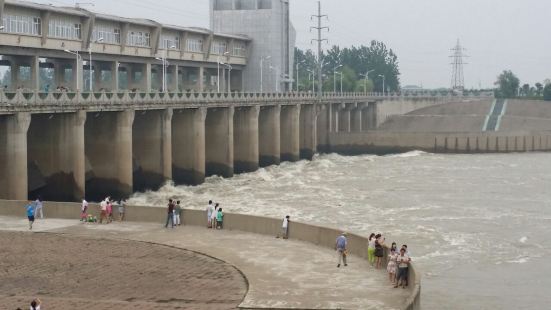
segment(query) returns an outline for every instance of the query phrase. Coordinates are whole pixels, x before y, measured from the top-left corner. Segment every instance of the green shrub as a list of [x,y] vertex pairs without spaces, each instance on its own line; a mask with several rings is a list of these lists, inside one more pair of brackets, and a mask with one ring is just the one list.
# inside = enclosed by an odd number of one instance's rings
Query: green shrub
[[547,84],[544,89],[543,92],[543,96],[545,101],[551,101],[551,84]]

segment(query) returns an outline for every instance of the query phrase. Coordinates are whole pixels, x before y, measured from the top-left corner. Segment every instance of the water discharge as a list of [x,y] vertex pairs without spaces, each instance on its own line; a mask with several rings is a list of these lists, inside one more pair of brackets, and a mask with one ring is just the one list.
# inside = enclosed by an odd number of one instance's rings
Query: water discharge
[[209,198],[219,202],[225,211],[279,217],[289,214],[295,220],[341,228],[366,235],[373,231],[386,234],[387,242],[407,243],[414,260],[423,275],[423,309],[546,309],[551,301],[548,289],[551,285],[551,265],[544,262],[551,254],[551,200],[548,189],[551,185],[551,154],[443,155],[412,152],[404,154],[380,157],[376,156],[345,157],[333,154],[317,156],[312,162],[285,163],[228,179],[213,177],[201,186],[191,187],[167,185],[158,191],[136,194],[131,200],[131,204],[164,206],[168,197],[182,200],[186,208],[203,209]]

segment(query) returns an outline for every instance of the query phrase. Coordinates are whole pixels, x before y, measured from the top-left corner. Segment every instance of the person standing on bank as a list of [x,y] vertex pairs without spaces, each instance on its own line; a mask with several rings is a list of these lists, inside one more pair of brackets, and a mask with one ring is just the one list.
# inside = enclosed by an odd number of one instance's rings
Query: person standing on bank
[[119,218],[119,222],[123,222],[125,219],[126,200],[125,199],[121,199],[119,202],[118,208]]
[[288,214],[283,220],[280,235],[277,236],[277,238],[288,239],[288,229],[290,220],[290,216]]
[[172,199],[169,199],[169,202],[167,208],[167,218],[165,226],[165,228],[168,228],[168,225],[170,221],[172,228],[174,228],[174,209],[175,207]]
[[214,211],[211,216],[211,220],[212,228],[215,229],[217,228],[217,216],[219,207],[219,203],[216,203],[214,206]]
[[41,302],[39,298],[37,298],[32,301],[30,306],[30,310],[40,310],[41,308]]
[[368,240],[368,260],[372,267],[373,265],[374,267],[375,259],[375,234],[373,233],[372,232]]
[[212,220],[212,216],[214,212],[214,206],[212,200],[209,200],[209,201],[208,205],[206,209],[207,217],[207,228],[212,228],[213,226]]
[[382,263],[384,254],[384,249],[383,247],[385,239],[383,238],[381,234],[377,234],[375,238],[375,251],[376,265],[376,269],[380,269],[382,267]]
[[174,214],[174,222],[176,226],[181,226],[181,222],[182,208],[180,204],[180,201],[177,201],[176,204]]
[[41,197],[40,196],[36,199],[35,204],[35,218],[37,218],[40,213],[40,219],[42,219],[44,218],[43,213],[43,205]]
[[343,232],[336,240],[336,244],[335,248],[336,248],[338,259],[338,263],[337,268],[340,268],[341,264],[341,262],[345,265],[343,266],[348,266],[347,263],[347,240],[346,236],[347,236],[346,232]]
[[216,228],[219,229],[223,229],[223,219],[224,215],[221,206],[218,210],[216,218]]
[[32,230],[32,227],[35,220],[35,208],[33,205],[33,203],[31,203],[26,206],[26,212],[29,223],[29,230]]
[[398,267],[397,277],[396,282],[394,288],[399,288],[397,287],[401,285],[403,289],[404,288],[408,286],[408,277],[409,265],[411,260],[409,256],[406,254],[406,249],[402,248],[401,247],[400,254],[397,259]]
[[88,216],[88,203],[84,198],[82,201],[81,208],[81,212],[80,221],[86,223],[86,220]]

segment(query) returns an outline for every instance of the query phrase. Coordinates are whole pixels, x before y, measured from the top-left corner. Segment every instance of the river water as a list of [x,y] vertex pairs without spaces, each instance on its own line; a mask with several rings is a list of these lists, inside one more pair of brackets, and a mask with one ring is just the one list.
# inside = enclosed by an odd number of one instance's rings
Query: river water
[[285,163],[229,179],[209,178],[205,184],[197,187],[175,187],[167,184],[160,191],[137,194],[131,199],[131,204],[164,206],[169,197],[181,199],[188,208],[203,209],[209,198],[220,202],[225,211],[279,217],[289,214],[295,220],[341,228],[366,235],[373,231],[385,233],[387,242],[407,243],[415,263],[422,273],[422,309],[549,309],[551,302],[551,201],[549,189],[551,185],[551,154],[451,155],[438,155],[419,152],[398,155],[345,157],[333,154],[317,156],[312,162]]

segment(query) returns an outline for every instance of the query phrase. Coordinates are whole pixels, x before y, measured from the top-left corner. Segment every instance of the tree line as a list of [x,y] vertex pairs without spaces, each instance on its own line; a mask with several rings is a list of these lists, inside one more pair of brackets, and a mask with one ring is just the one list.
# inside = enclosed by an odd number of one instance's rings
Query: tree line
[[[384,77],[384,87],[387,92],[400,91],[400,75],[398,58],[395,52],[380,41],[372,41],[369,46],[362,45],[343,48],[336,46],[322,53],[321,58],[323,71],[322,78],[324,91],[341,90],[341,73],[342,75],[342,92],[383,92],[383,75]],[[298,89],[302,91],[317,90],[318,80],[318,73],[317,69],[318,61],[316,56],[312,50],[303,50],[295,48],[295,63],[298,67],[298,78],[295,65],[295,76],[298,83]]]
[[495,84],[497,88],[495,90],[495,96],[498,98],[517,98],[519,97],[533,99],[543,99],[547,101],[551,101],[551,79],[546,79],[545,81],[536,83],[532,86],[527,83],[521,85],[520,79],[510,70],[505,70],[499,75]]

